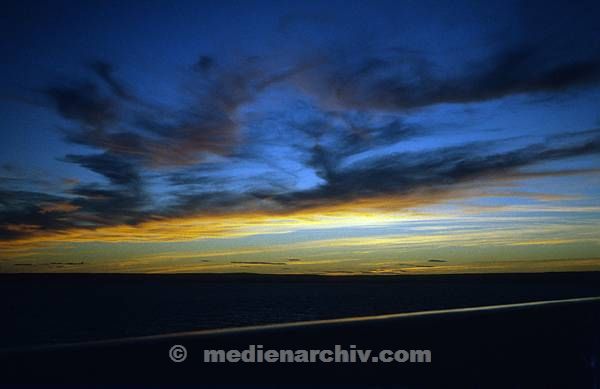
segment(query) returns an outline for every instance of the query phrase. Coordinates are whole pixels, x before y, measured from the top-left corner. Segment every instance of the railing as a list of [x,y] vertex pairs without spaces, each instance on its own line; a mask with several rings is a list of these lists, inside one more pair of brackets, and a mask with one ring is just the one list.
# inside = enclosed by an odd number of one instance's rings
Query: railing
[[[600,374],[600,297],[585,298],[410,313],[203,331],[46,347],[0,350],[1,383],[57,383],[106,382],[166,383],[259,384],[363,384],[394,383],[408,388],[437,387],[486,388],[490,387],[515,388],[549,387],[564,388],[596,388]],[[251,345],[262,345],[264,350],[316,350],[333,349],[336,344],[348,349],[353,345],[362,350],[431,350],[431,363],[316,362],[312,363],[250,363],[238,362],[208,363],[203,360],[205,350],[246,350]],[[168,355],[173,345],[183,345],[188,357],[182,362],[173,362]]]

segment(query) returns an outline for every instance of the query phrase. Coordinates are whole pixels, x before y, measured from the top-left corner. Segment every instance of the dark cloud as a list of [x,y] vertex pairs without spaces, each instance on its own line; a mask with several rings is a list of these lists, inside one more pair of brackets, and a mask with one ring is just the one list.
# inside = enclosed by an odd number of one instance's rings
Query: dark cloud
[[261,211],[260,207],[255,203],[255,197],[250,194],[227,191],[212,191],[204,189],[205,191],[185,193],[179,193],[175,194],[175,200],[164,212],[170,216],[184,216],[191,213],[210,215],[215,215],[231,213],[250,212],[253,210]]
[[78,85],[66,86],[57,86],[51,87],[45,90],[46,95],[50,97],[55,106],[58,113],[65,118],[81,123],[84,127],[103,127],[114,122],[117,118],[116,107],[112,100],[102,96],[94,84],[87,82]]
[[108,184],[79,184],[69,189],[67,193],[75,197],[69,203],[78,208],[77,213],[79,217],[78,225],[95,227],[100,226],[122,224],[135,224],[152,218],[152,211],[147,210],[151,204],[151,200],[145,190],[143,180],[136,165],[127,159],[107,153],[90,155],[67,155],[64,160],[79,165],[103,176],[108,180]]
[[50,265],[82,265],[85,263],[82,261],[78,262],[51,262]]
[[94,61],[90,66],[93,71],[108,85],[113,93],[117,96],[123,99],[128,100],[133,100],[136,98],[118,81],[117,81],[113,74],[114,70],[112,65],[106,62],[102,61]]
[[152,220],[154,214],[152,210],[147,209],[151,204],[145,194],[140,188],[127,186],[120,188],[107,187],[96,184],[90,184],[86,185],[79,185],[68,192],[70,195],[77,196],[70,203],[79,208],[76,215],[70,219],[79,227],[93,228],[107,226],[127,224],[134,225],[144,221]]
[[428,261],[428,262],[435,263],[443,263],[448,262],[447,260],[431,259],[429,260]]
[[379,56],[359,59],[342,54],[326,62],[302,80],[309,85],[307,89],[315,92],[326,101],[331,101],[343,107],[361,109],[406,110],[444,103],[469,103],[486,101],[512,95],[557,92],[572,88],[597,84],[600,80],[600,51],[584,57],[549,58],[543,47],[531,46],[507,48],[482,61],[468,64],[458,76],[448,76],[454,72],[439,71],[425,58],[419,55],[391,52]]
[[15,263],[12,265],[17,266],[28,266],[43,267],[50,266],[59,268],[65,266],[77,266],[84,265],[83,261],[79,262],[61,262],[39,263]]
[[1,171],[11,173],[16,171],[17,169],[15,165],[10,163],[2,163],[4,164],[0,165],[0,170],[3,170]]
[[61,196],[48,195],[35,192],[17,191],[0,191],[0,239],[7,240],[16,239],[32,235],[56,233],[74,228],[85,228],[92,229],[97,227],[128,224],[135,224],[152,219],[153,213],[147,209],[148,199],[141,189],[130,186],[115,187],[96,184],[76,185]]
[[381,123],[373,123],[369,115],[346,115],[337,113],[331,114],[295,126],[308,137],[310,141],[299,146],[306,154],[306,165],[314,169],[317,175],[327,181],[337,168],[349,158],[363,152],[394,144],[426,134],[425,130],[415,125],[409,125],[397,118],[389,119]]
[[141,179],[136,167],[131,163],[126,160],[107,153],[102,154],[88,155],[67,155],[64,159],[64,161],[77,164],[94,172],[102,175],[109,179],[111,183],[121,185],[136,185],[140,183]]
[[65,212],[45,213],[43,211],[42,204],[57,204],[69,201],[63,197],[42,193],[25,191],[5,190],[0,190],[0,239],[7,240],[20,238],[42,232],[57,231],[72,227],[72,222],[66,218],[67,216]]
[[241,124],[236,116],[239,107],[253,101],[259,93],[269,86],[282,81],[300,71],[306,65],[300,65],[281,71],[266,71],[258,59],[250,58],[237,62],[234,67],[220,66],[213,58],[204,56],[197,63],[184,88],[188,98],[185,106],[175,108],[151,104],[133,96],[115,77],[112,65],[103,61],[96,61],[91,66],[92,71],[105,82],[113,96],[107,95],[91,80],[72,85],[57,85],[46,89],[45,93],[61,116],[77,125],[65,130],[65,138],[68,142],[92,147],[107,152],[136,160],[143,164],[155,167],[191,165],[200,161],[210,154],[225,155],[231,153],[239,140],[239,131]]
[[106,178],[107,183],[81,184],[74,182],[61,194],[55,195],[29,191],[0,190],[0,239],[15,239],[30,235],[54,233],[74,228],[95,228],[105,226],[128,224],[135,224],[152,218],[153,213],[147,208],[150,203],[137,167],[132,162],[108,153],[88,155],[67,155],[63,161],[77,164]]
[[202,55],[198,60],[194,66],[194,70],[205,73],[209,71],[215,66],[215,62],[213,58],[208,56],[207,56]]
[[274,262],[256,261],[232,261],[229,263],[236,264],[255,265],[287,265],[287,263],[281,262]]
[[[547,161],[600,153],[600,135],[559,146],[553,146],[547,143],[533,144],[506,152],[493,152],[486,150],[490,145],[475,143],[452,147],[441,148],[425,154],[420,152],[394,153],[362,160],[347,167],[327,170],[326,175],[321,175],[327,181],[314,189],[287,193],[276,196],[275,200],[291,208],[311,207],[331,203],[341,203],[362,198],[373,198],[383,196],[400,196],[422,191],[424,195],[428,192],[451,191],[461,183],[500,176],[507,176],[524,167]],[[322,154],[328,154],[325,149]]]

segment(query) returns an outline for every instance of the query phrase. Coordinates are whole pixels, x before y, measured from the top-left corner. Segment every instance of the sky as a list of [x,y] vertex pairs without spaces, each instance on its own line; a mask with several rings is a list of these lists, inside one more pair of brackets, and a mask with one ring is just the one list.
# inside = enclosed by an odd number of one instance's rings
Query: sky
[[600,23],[600,4],[596,1],[529,1],[525,2],[435,1],[177,1],[129,2],[107,1],[6,2],[0,17],[0,169],[0,272],[227,272],[344,274],[410,274],[600,270]]

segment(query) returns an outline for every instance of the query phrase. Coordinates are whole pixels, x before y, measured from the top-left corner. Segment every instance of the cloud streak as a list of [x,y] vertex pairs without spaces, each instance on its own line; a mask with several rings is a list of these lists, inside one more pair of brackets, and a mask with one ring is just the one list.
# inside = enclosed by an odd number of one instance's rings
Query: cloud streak
[[513,95],[553,93],[596,84],[600,81],[600,53],[593,53],[584,58],[571,58],[549,62],[543,47],[530,45],[512,47],[493,54],[486,59],[467,65],[459,75],[450,77],[445,74],[433,70],[434,66],[419,54],[394,51],[377,56],[357,60],[341,53],[301,80],[308,88],[326,101],[333,102],[334,106],[356,109],[409,110],[444,103],[471,103],[487,101]]

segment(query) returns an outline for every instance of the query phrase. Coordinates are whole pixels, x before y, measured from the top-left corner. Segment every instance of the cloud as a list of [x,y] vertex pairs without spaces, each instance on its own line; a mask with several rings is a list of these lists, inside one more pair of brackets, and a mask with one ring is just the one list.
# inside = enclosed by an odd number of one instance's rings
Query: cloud
[[68,219],[67,212],[58,210],[50,213],[45,211],[50,204],[68,204],[68,200],[62,197],[43,193],[25,191],[5,190],[0,190],[0,240],[7,240],[17,239],[49,231],[57,231],[71,227],[72,223]]
[[134,100],[135,98],[114,76],[114,70],[112,65],[106,62],[102,61],[95,61],[89,66],[110,88],[113,93],[117,96],[123,99],[128,100]]
[[[183,103],[177,107],[146,102],[125,87],[112,64],[99,60],[88,66],[94,77],[78,82],[57,83],[42,90],[57,114],[70,123],[63,131],[66,142],[91,148],[93,152],[69,154],[58,158],[101,176],[100,180],[72,181],[68,187],[48,194],[38,187],[18,191],[13,176],[0,180],[0,239],[11,240],[81,229],[96,230],[104,227],[129,226],[181,219],[257,215],[261,221],[271,215],[291,215],[335,209],[349,210],[358,205],[380,208],[408,208],[437,202],[463,195],[464,187],[482,180],[521,179],[550,173],[525,173],[524,168],[573,157],[595,155],[600,152],[600,130],[573,131],[538,143],[501,145],[504,140],[465,143],[454,146],[441,146],[427,152],[406,150],[402,144],[432,134],[432,130],[411,120],[405,111],[440,103],[459,103],[485,101],[511,95],[556,92],[596,83],[600,77],[599,57],[594,53],[581,57],[568,56],[546,61],[548,51],[536,46],[514,46],[478,61],[452,76],[442,75],[418,52],[394,51],[375,56],[356,51],[353,59],[336,51],[318,60],[299,60],[278,67],[263,58],[244,58],[230,64],[202,55],[187,74]],[[252,112],[274,86],[292,88],[299,101],[292,109],[261,115]],[[205,232],[211,236],[229,229],[219,225]],[[267,103],[277,103],[278,95],[268,95]],[[326,103],[331,96],[335,101],[335,110]],[[158,185],[160,194],[151,190]]]
[[293,126],[309,138],[307,143],[298,146],[306,153],[306,165],[314,169],[318,176],[326,180],[338,166],[349,158],[360,154],[366,151],[388,146],[426,134],[426,130],[416,125],[407,124],[398,117],[382,118],[367,114],[350,114],[322,112],[315,118],[303,123],[297,123]]
[[64,159],[64,161],[77,164],[94,172],[102,175],[109,179],[111,183],[119,185],[135,185],[139,183],[141,179],[136,167],[128,161],[108,153],[89,155],[67,155]]
[[65,266],[79,266],[84,265],[84,264],[83,260],[79,262],[60,262],[38,263],[13,263],[13,266],[24,266],[52,268],[61,268]]
[[[429,153],[415,152],[393,153],[362,160],[346,167],[334,168],[328,167],[325,174],[320,175],[327,181],[312,189],[281,194],[272,199],[286,207],[297,208],[320,206],[325,203],[342,203],[364,198],[374,198],[388,196],[402,196],[420,192],[426,201],[428,196],[441,192],[449,192],[457,188],[460,184],[481,179],[519,174],[517,169],[543,162],[600,153],[600,133],[592,137],[563,145],[553,145],[546,143],[532,144],[508,151],[500,152],[493,152],[494,142],[486,143],[474,143],[441,148]],[[320,155],[329,155],[328,150],[322,150]]]
[[[189,237],[210,236],[217,234],[243,233],[245,228],[266,222],[275,215],[299,215],[333,211],[340,212],[364,208],[386,210],[412,208],[470,195],[469,189],[483,180],[522,178],[521,169],[545,162],[600,153],[600,132],[589,132],[574,136],[560,144],[554,139],[550,142],[535,143],[504,151],[496,151],[496,142],[473,143],[436,149],[428,153],[410,152],[375,155],[347,164],[332,164],[320,183],[308,189],[280,191],[260,194],[235,190],[213,191],[209,188],[199,192],[180,191],[166,204],[158,205],[145,190],[144,181],[133,165],[120,165],[123,161],[108,154],[68,157],[71,162],[77,163],[106,177],[108,183],[78,184],[69,188],[61,197],[41,193],[5,191],[2,197],[4,205],[0,211],[1,237],[8,240],[78,229],[95,229],[102,227],[127,225],[133,228],[138,225],[155,221],[164,226],[172,225],[180,229],[189,223]],[[160,235],[160,226],[156,232],[143,231],[150,236]],[[47,212],[49,204],[54,204],[54,212]],[[120,233],[106,231],[109,237]],[[96,236],[106,236],[97,231]]]
[[77,211],[80,208],[70,203],[40,203],[40,213],[62,212],[65,213]]
[[85,263],[82,261],[78,262],[51,262],[50,265],[82,265]]
[[73,120],[80,123],[86,127],[101,128],[113,122],[117,119],[116,107],[111,99],[105,97],[100,94],[97,87],[92,83],[87,82],[77,85],[68,85],[54,86],[46,89],[45,94],[50,97],[58,113],[66,119]]
[[229,263],[233,264],[237,264],[254,265],[287,265],[287,263],[281,262],[273,262],[253,261],[232,261]]
[[541,45],[528,45],[524,44],[506,48],[492,54],[488,58],[465,65],[457,76],[445,69],[439,72],[434,64],[422,55],[401,50],[385,51],[379,55],[360,57],[342,52],[332,52],[331,57],[323,61],[323,65],[317,67],[299,79],[300,85],[321,98],[324,103],[334,107],[357,109],[376,109],[392,111],[407,110],[445,103],[469,103],[482,102],[514,95],[559,92],[573,88],[594,85],[600,81],[600,53],[593,53],[583,57],[572,57],[567,55],[563,58],[550,60],[546,48]]
[[114,155],[135,160],[145,165],[162,166],[192,165],[211,154],[226,155],[238,141],[239,122],[236,116],[240,106],[253,100],[260,91],[288,76],[290,70],[280,73],[268,73],[261,70],[259,65],[250,60],[241,61],[238,67],[233,68],[219,67],[212,58],[202,56],[195,68],[202,72],[191,72],[186,88],[188,95],[186,106],[174,109],[142,101],[124,88],[116,79],[112,65],[102,61],[96,61],[89,67],[108,87],[111,94],[107,94],[91,80],[72,84],[51,86],[45,90],[45,94],[61,116],[77,125],[65,130],[65,138],[68,142],[92,147]]

